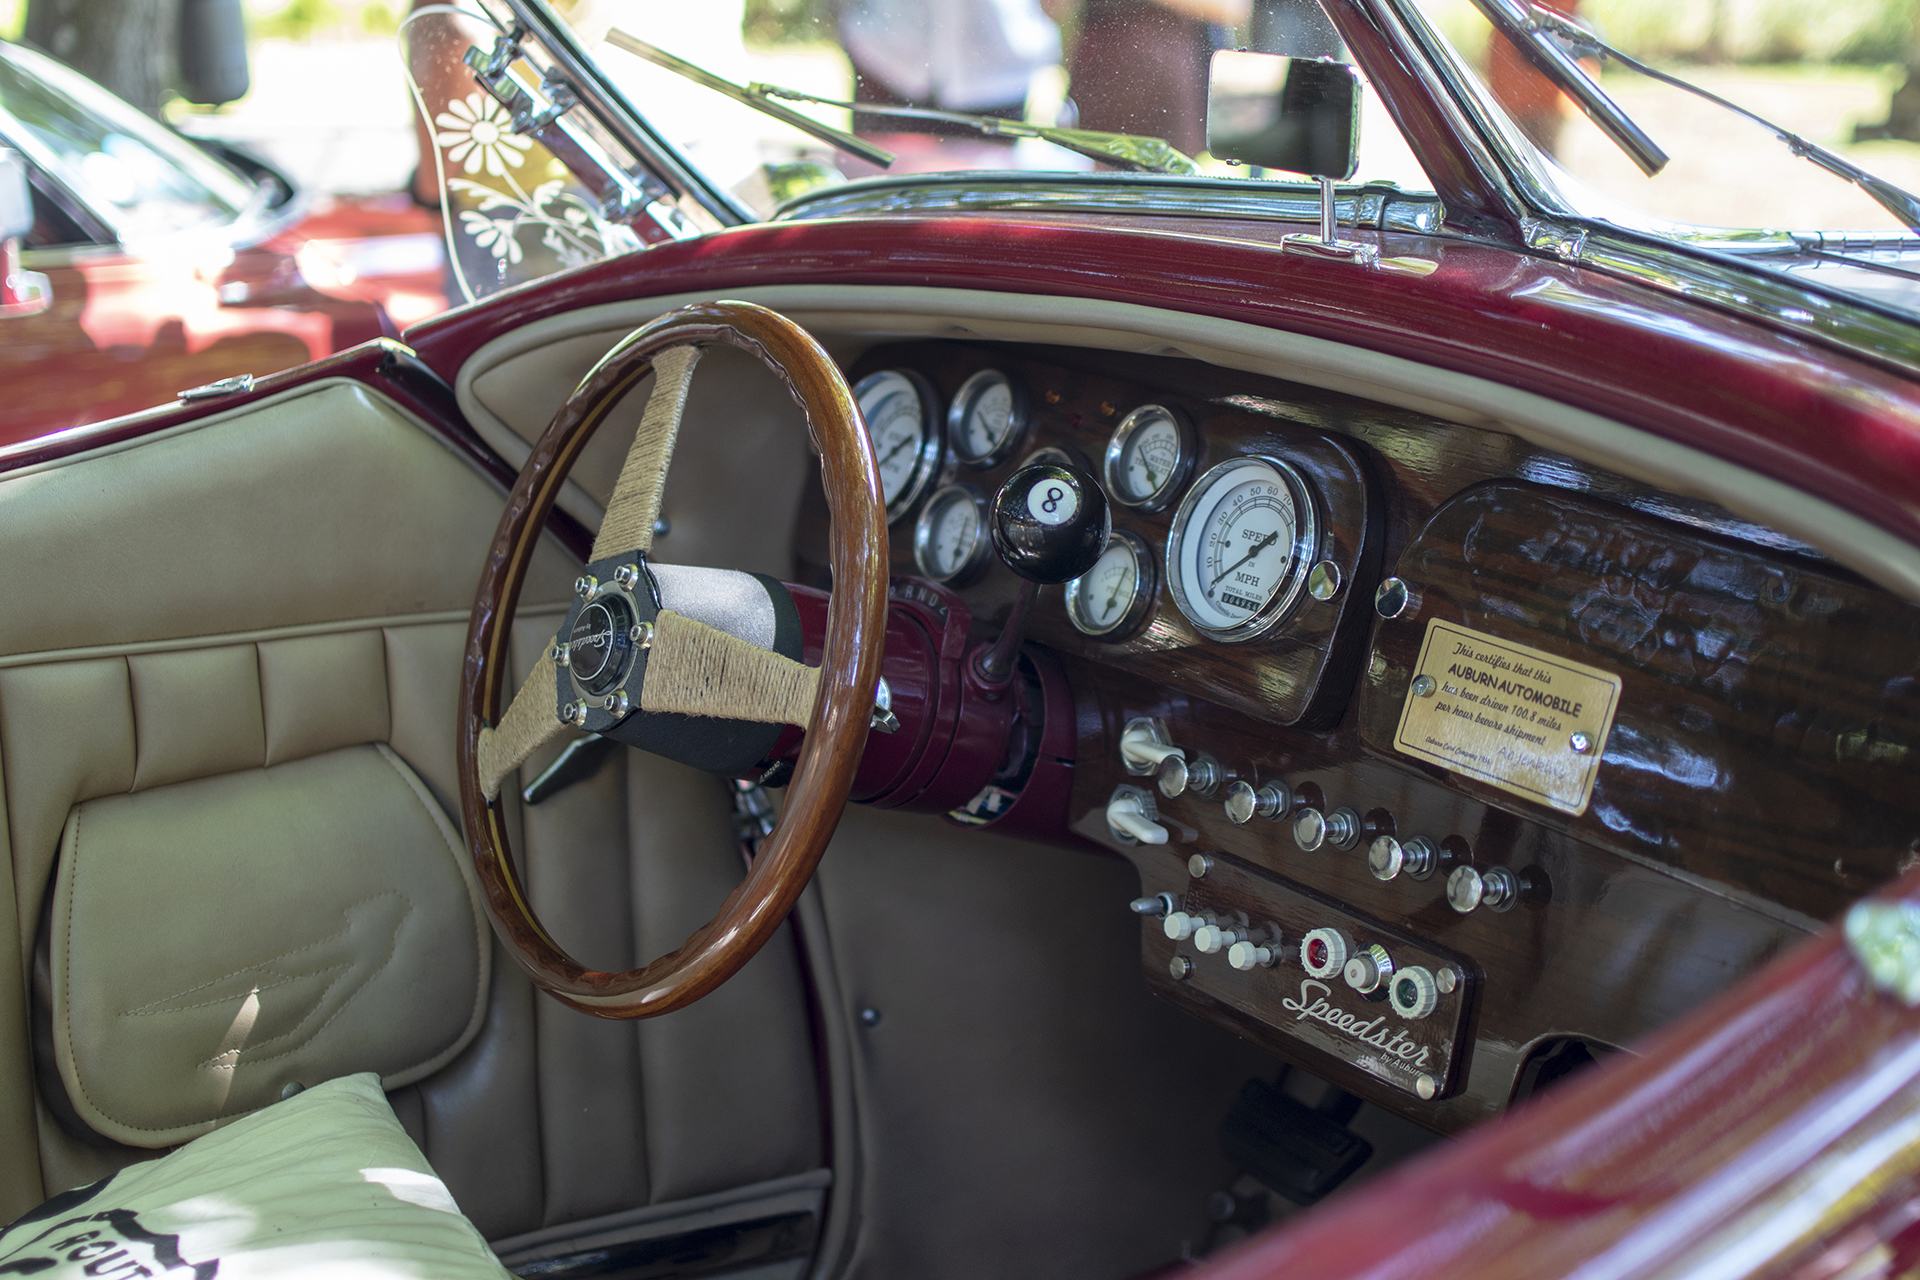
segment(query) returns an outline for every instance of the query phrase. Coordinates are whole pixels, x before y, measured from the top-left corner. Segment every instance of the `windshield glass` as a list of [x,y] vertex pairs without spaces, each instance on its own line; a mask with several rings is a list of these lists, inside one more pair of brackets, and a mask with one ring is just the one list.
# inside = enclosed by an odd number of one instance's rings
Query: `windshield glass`
[[[1798,158],[1766,129],[1690,94],[1612,63],[1582,62],[1604,89],[1671,159],[1651,178],[1483,19],[1472,0],[1415,0],[1416,6],[1494,102],[1499,104],[1575,206],[1596,217],[1646,226],[1653,220],[1729,229],[1904,231],[1899,221],[1861,189]],[[1856,3],[1755,6],[1727,3],[1652,3],[1647,0],[1551,0],[1551,8],[1570,15],[1621,51],[1736,103],[1910,191],[1920,188],[1920,142],[1903,139],[1895,95],[1905,76],[1900,61],[1915,57],[1912,5]],[[1920,128],[1909,122],[1906,135],[1920,139]]]
[[0,131],[39,168],[51,174],[111,226],[122,243],[232,224],[248,209],[255,193],[254,185],[198,148],[61,65],[18,46],[0,43]]

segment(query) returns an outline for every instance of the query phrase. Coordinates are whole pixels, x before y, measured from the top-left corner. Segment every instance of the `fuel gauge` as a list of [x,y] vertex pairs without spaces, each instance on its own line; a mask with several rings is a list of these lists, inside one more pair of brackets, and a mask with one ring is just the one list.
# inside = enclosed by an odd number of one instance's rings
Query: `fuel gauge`
[[1136,631],[1149,613],[1155,593],[1154,557],[1142,540],[1127,532],[1116,530],[1098,561],[1086,574],[1065,584],[1065,602],[1070,621],[1081,633],[1109,640],[1120,640]]

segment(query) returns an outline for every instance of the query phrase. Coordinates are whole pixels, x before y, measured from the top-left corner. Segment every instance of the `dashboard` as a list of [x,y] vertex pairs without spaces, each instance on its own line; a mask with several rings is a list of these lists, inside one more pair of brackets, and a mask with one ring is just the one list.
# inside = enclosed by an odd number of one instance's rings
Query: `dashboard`
[[[1146,978],[1159,993],[1358,1094],[1443,1133],[1474,1123],[1709,999],[1920,857],[1920,613],[1772,530],[1484,429],[1185,360],[999,344],[917,341],[872,348],[848,369],[882,464],[894,574],[945,583],[972,609],[977,639],[997,633],[1022,585],[987,546],[987,503],[1000,484],[1029,462],[1067,460],[1098,479],[1111,508],[1112,542],[1089,573],[1040,593],[1028,637],[1056,657],[1071,684],[1075,738],[1069,818],[1074,835],[1133,861],[1142,893],[1132,905]],[[816,505],[801,516],[802,579],[821,586],[825,512]]]

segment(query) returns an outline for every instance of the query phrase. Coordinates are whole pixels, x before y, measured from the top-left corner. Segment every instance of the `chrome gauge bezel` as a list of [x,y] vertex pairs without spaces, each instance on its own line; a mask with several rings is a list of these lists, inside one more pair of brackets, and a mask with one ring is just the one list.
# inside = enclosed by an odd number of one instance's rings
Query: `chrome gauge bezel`
[[[1291,464],[1269,455],[1245,455],[1217,464],[1195,480],[1182,499],[1170,526],[1163,565],[1164,580],[1177,609],[1194,629],[1207,638],[1225,643],[1247,643],[1268,635],[1292,615],[1306,596],[1306,583],[1311,567],[1320,557],[1322,523],[1314,493],[1304,476]],[[1235,625],[1223,628],[1200,622],[1185,592],[1179,562],[1188,544],[1192,523],[1201,513],[1196,510],[1200,501],[1233,471],[1267,467],[1280,477],[1293,501],[1295,513],[1294,540],[1284,582],[1260,608]]]
[[[1138,406],[1127,414],[1116,427],[1109,439],[1102,462],[1102,479],[1110,499],[1124,507],[1144,512],[1157,511],[1167,507],[1192,472],[1197,454],[1196,439],[1191,422],[1178,410],[1163,404],[1149,403]],[[1129,497],[1123,485],[1122,465],[1128,441],[1147,424],[1150,415],[1163,414],[1175,425],[1179,440],[1176,462],[1160,485],[1142,499]]]
[[[981,489],[969,483],[961,482],[943,486],[929,496],[916,522],[913,538],[913,554],[916,567],[925,578],[949,585],[962,585],[978,575],[988,561],[992,542],[988,525],[989,511],[988,498]],[[970,500],[976,513],[975,537],[966,557],[956,569],[943,575],[930,565],[935,519],[952,501]]]
[[[1023,387],[998,369],[988,368],[974,373],[958,388],[948,409],[946,418],[947,446],[955,461],[963,466],[975,469],[986,469],[999,464],[1017,450],[1027,437],[1031,423],[1029,402]],[[1011,405],[1008,425],[1004,435],[984,454],[975,457],[966,450],[967,419],[974,405],[995,384],[1006,386],[1009,392]]]
[[[913,467],[905,486],[886,507],[888,524],[896,524],[910,512],[938,471],[946,438],[940,427],[938,392],[926,377],[906,367],[878,370],[860,379],[852,389],[856,406],[860,406],[867,393],[886,379],[897,377],[910,384],[918,396],[921,409],[920,440]],[[872,441],[871,426],[866,421],[864,407],[860,407],[862,423]]]
[[1127,638],[1139,630],[1151,612],[1157,593],[1157,568],[1152,551],[1143,540],[1130,532],[1115,529],[1110,536],[1108,551],[1117,546],[1124,547],[1133,555],[1135,571],[1133,592],[1126,607],[1114,623],[1103,628],[1091,622],[1083,611],[1080,592],[1093,571],[1067,582],[1064,587],[1064,604],[1069,620],[1078,631],[1091,637],[1112,642]]

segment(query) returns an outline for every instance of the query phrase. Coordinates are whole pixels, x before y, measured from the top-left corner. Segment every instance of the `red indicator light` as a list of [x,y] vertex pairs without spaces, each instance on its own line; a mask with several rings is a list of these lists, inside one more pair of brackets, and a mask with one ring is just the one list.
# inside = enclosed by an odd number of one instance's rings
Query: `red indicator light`
[[1328,946],[1324,939],[1314,938],[1307,943],[1307,962],[1309,967],[1317,970],[1325,967],[1328,959]]

